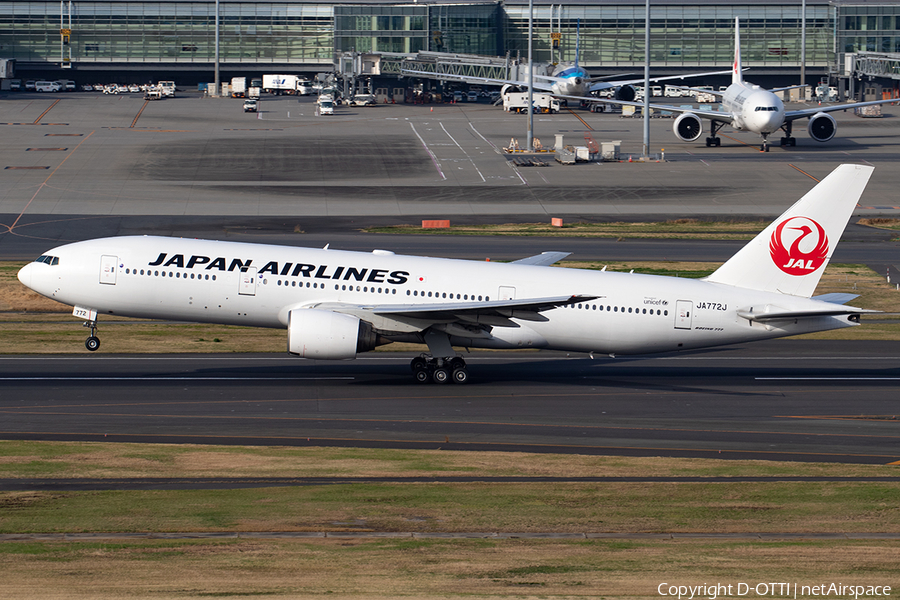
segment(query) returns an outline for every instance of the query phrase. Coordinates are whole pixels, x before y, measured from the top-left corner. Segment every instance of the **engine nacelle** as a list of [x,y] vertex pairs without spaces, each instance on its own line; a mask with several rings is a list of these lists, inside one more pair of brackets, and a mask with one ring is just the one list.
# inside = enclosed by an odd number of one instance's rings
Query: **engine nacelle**
[[703,131],[702,123],[701,119],[694,114],[687,112],[678,117],[675,121],[673,126],[673,130],[675,134],[680,140],[690,142],[697,140],[702,135]]
[[304,358],[334,360],[354,359],[357,353],[372,350],[379,344],[379,338],[370,325],[354,316],[326,310],[310,309],[295,309],[290,311],[288,323],[288,353]]
[[617,88],[615,92],[615,99],[622,101],[631,102],[635,100],[636,96],[636,91],[633,86],[625,85]]
[[826,142],[832,139],[835,135],[837,126],[835,119],[826,113],[820,112],[810,118],[807,129],[810,137],[819,142]]

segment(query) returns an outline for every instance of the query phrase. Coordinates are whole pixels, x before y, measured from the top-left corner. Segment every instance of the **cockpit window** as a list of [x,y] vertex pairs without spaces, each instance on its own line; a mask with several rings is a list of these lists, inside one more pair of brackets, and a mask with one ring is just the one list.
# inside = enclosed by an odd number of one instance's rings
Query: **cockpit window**
[[43,255],[34,261],[37,262],[45,263],[49,265],[54,266],[59,264],[59,258],[53,256],[47,255]]
[[759,106],[755,108],[755,111],[760,112],[758,111],[773,112],[777,112],[777,107],[763,107]]

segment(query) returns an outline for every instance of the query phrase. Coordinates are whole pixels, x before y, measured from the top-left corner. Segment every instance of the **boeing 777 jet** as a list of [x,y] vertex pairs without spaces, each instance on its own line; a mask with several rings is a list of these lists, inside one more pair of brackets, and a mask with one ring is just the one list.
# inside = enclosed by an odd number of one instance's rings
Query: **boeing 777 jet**
[[368,253],[154,236],[122,236],[84,241],[55,247],[21,269],[17,277],[27,287],[74,308],[73,313],[92,328],[85,347],[93,351],[101,345],[95,331],[101,315],[215,323],[287,329],[287,352],[306,359],[349,359],[393,340],[426,343],[429,351],[410,362],[417,382],[466,382],[469,376],[465,361],[453,347],[509,349],[533,348],[609,354],[641,354],[695,349],[855,326],[866,310],[843,305],[856,295],[811,297],[874,168],[842,164],[711,275],[701,280],[551,267],[568,253],[545,253],[508,264],[398,255],[381,249]]

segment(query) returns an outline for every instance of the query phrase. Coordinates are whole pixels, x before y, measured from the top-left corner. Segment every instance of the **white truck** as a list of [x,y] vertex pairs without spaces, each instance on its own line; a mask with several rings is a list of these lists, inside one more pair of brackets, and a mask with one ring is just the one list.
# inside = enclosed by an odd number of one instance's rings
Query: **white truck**
[[307,79],[298,79],[297,84],[296,91],[298,95],[305,96],[313,94],[313,83]]
[[258,100],[260,97],[261,88],[257,86],[250,86],[247,91],[247,97],[249,98]]
[[233,98],[242,98],[246,96],[247,87],[246,86],[246,77],[235,77],[231,79],[231,94]]
[[[505,111],[509,112],[526,113],[528,108],[528,92],[506,92],[503,97],[503,106]],[[536,113],[558,113],[560,109],[560,105],[559,100],[548,94],[533,93],[533,111]]]
[[0,79],[10,79],[15,77],[15,67],[16,59],[0,59]]
[[298,78],[296,75],[264,74],[262,87],[264,92],[276,95],[289,94],[295,94],[297,87]]
[[176,86],[174,81],[158,81],[157,87],[160,91],[164,97],[175,97]]

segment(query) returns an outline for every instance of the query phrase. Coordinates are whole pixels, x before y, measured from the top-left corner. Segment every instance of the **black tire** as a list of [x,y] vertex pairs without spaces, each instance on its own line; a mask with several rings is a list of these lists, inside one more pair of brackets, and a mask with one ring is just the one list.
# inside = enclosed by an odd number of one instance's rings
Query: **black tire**
[[466,364],[463,358],[459,357],[454,357],[449,361],[450,369],[453,370],[466,367]]
[[415,372],[419,370],[423,370],[427,368],[427,364],[425,360],[421,357],[417,357],[412,359],[410,365],[411,371]]
[[414,372],[414,376],[417,382],[421,384],[428,384],[431,380],[431,375],[428,370],[423,368],[424,369],[419,369]]
[[452,377],[453,382],[457,384],[463,384],[467,383],[469,377],[466,368],[457,368],[453,370]]
[[447,368],[443,367],[439,367],[434,370],[432,374],[432,379],[435,383],[440,384],[446,384],[450,379],[450,374]]
[[91,336],[86,339],[85,344],[86,349],[92,352],[98,350],[100,346],[100,340],[95,336]]

